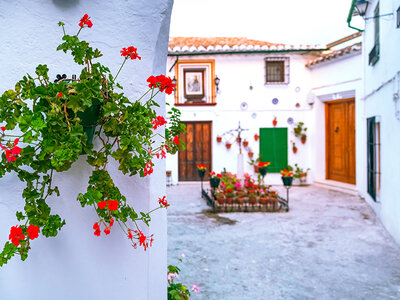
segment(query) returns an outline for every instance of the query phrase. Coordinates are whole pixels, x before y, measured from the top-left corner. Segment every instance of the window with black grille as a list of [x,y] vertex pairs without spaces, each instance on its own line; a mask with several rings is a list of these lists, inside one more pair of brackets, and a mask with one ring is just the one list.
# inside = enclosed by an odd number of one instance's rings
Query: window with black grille
[[266,66],[265,64],[265,68],[266,70],[265,83],[268,84],[288,84],[289,82],[289,58],[283,57],[269,57],[265,59]]
[[380,123],[375,116],[367,119],[367,174],[368,192],[375,202],[378,200],[380,194],[381,180],[381,160],[380,129]]

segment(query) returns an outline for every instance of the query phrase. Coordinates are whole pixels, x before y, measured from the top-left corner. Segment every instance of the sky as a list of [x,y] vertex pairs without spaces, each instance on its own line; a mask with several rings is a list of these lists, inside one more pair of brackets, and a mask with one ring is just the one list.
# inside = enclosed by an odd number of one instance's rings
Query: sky
[[218,36],[239,37],[244,37],[276,43],[295,44],[319,44],[324,45],[356,32],[358,32],[347,27],[347,18],[352,0],[338,0],[334,1],[322,0],[203,0],[175,0],[172,13],[170,32],[170,36],[191,36],[214,37]]

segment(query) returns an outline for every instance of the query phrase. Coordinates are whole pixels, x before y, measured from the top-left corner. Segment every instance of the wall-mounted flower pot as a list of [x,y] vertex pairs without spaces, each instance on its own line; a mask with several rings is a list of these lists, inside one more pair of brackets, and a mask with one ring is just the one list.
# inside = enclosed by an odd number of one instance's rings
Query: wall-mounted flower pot
[[296,154],[298,150],[298,148],[297,147],[293,147],[292,150],[294,154]]
[[246,147],[248,147],[249,143],[247,140],[244,140],[243,142],[243,146]]
[[257,165],[253,165],[254,169],[255,174],[256,173],[259,173],[259,166]]
[[285,177],[283,176],[281,177],[283,182],[284,186],[292,186],[293,177]]
[[225,145],[227,149],[230,149],[231,147],[231,143],[227,142]]
[[268,167],[259,167],[259,173],[263,176],[265,176],[267,173]]
[[254,136],[255,141],[258,141],[259,137],[258,133],[257,135],[256,133]]
[[302,136],[301,139],[302,144],[305,144],[307,139],[307,137],[306,136]]
[[217,142],[220,143],[222,142],[222,137],[218,136],[217,137]]
[[212,188],[218,188],[218,187],[220,183],[220,178],[216,177],[212,178],[210,178],[210,184]]
[[272,122],[273,126],[275,127],[277,125],[277,121],[276,116]]
[[81,125],[82,123],[83,128],[87,135],[87,142],[88,144],[92,144],[93,139],[95,131],[95,129],[98,123],[98,119],[100,114],[101,104],[96,98],[93,102],[92,106],[88,108],[84,111],[82,112],[78,112],[77,115],[81,120]]
[[254,153],[250,151],[248,153],[249,158],[252,158],[254,155]]

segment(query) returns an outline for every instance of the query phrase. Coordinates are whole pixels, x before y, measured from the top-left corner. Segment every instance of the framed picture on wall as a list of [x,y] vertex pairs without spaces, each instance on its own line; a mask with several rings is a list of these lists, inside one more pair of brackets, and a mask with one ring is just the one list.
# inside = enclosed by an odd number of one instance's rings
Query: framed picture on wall
[[203,69],[185,69],[184,72],[184,95],[186,99],[198,102],[203,100],[205,94],[204,89],[204,76],[205,70]]

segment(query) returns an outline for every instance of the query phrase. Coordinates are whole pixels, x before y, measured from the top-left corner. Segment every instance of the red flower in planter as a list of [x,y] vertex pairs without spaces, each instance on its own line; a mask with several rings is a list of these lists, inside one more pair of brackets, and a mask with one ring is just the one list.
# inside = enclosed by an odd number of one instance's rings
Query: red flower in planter
[[105,201],[101,201],[97,203],[97,206],[101,209],[105,209],[105,208],[107,204],[107,202]]
[[178,136],[175,136],[173,140],[174,143],[179,146],[180,144],[180,140]]
[[167,123],[164,118],[163,116],[157,116],[155,120],[154,118],[151,122],[153,126],[153,128],[154,130],[163,125]]
[[127,57],[126,58],[126,60],[129,56],[133,61],[133,59],[137,59],[141,60],[141,58],[137,53],[137,48],[133,47],[134,46],[130,46],[127,48],[122,48],[121,52],[120,50],[121,56]]
[[91,28],[93,24],[92,23],[90,20],[90,17],[86,14],[85,14],[80,21],[79,24],[80,27],[85,27],[83,26],[87,25],[87,27]]

